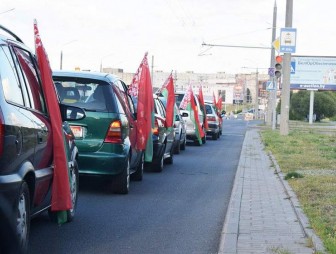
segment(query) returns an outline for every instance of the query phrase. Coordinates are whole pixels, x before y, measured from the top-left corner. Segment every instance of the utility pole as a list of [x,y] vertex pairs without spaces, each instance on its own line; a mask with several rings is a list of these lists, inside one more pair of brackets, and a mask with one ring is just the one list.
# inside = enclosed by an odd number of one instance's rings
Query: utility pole
[[[280,128],[280,135],[288,135],[289,131],[289,119],[290,97],[290,69],[291,53],[284,53],[283,68],[283,80],[281,96],[281,105]],[[293,0],[286,0],[286,13],[285,26],[286,28],[290,28],[292,27],[293,5]]]
[[[273,115],[276,114],[276,109],[277,91],[277,87],[275,82],[274,75],[270,75],[270,81],[272,81],[275,86],[275,89],[270,91],[269,96],[267,111],[267,115],[266,122],[267,125],[271,125],[271,121],[273,123],[272,125],[272,129],[276,129],[275,128],[275,124],[274,119],[276,120],[276,116]],[[277,13],[277,9],[276,0],[274,3],[273,13],[272,34],[272,39],[271,43],[275,42],[276,36],[276,27]],[[274,69],[275,61],[275,50],[273,46],[271,50],[271,54],[270,67]],[[274,124],[274,128],[273,127]]]
[[259,87],[258,72],[258,67],[256,70],[256,89],[255,104],[255,117],[256,121],[258,119],[259,109],[259,103],[258,99],[259,91]]

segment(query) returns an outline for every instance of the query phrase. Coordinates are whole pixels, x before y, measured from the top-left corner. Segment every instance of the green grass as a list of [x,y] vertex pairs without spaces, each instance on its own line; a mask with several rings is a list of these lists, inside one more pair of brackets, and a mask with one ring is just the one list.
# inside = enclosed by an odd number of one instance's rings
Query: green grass
[[295,129],[290,131],[289,135],[285,136],[280,135],[278,130],[273,131],[269,129],[264,129],[261,134],[266,150],[271,151],[284,174],[288,176],[288,181],[295,192],[312,227],[322,240],[327,250],[331,253],[336,253],[336,134],[329,135],[318,133],[319,130],[313,130],[307,126]]

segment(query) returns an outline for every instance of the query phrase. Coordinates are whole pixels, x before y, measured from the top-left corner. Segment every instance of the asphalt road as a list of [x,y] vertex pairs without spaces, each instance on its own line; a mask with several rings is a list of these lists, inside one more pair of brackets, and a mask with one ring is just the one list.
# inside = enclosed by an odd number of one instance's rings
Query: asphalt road
[[80,189],[77,213],[74,221],[64,225],[58,226],[50,221],[46,213],[32,220],[29,253],[118,253],[203,253],[216,253],[238,163],[245,132],[247,127],[247,121],[237,120],[224,120],[223,134],[219,140],[214,141],[209,138],[206,144],[200,147],[196,147],[189,143],[186,150],[174,156],[174,165],[165,165],[163,173],[154,173],[146,172],[142,182],[131,182],[131,189],[129,195],[120,195],[110,194],[106,189],[103,181],[92,178],[80,178]]

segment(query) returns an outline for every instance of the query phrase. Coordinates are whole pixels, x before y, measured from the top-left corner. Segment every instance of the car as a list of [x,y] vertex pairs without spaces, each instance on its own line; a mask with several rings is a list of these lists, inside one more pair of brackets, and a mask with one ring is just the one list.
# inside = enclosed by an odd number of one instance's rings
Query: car
[[[180,104],[184,96],[185,92],[183,91],[179,91],[175,92],[175,99],[176,103],[179,107],[182,117],[185,121],[186,125],[186,130],[187,138],[188,140],[192,140],[194,141],[196,145],[200,145],[196,133],[196,128],[189,114],[188,110],[181,109]],[[200,124],[203,131],[205,134],[204,119],[204,114],[197,96],[194,93],[194,99],[196,106],[197,111]],[[205,135],[202,139],[202,144],[206,144],[206,138]]]
[[[8,211],[10,224],[14,226],[18,237],[19,249],[23,252],[27,251],[29,239],[30,219],[48,210],[50,217],[54,218],[55,213],[51,211],[51,199],[54,171],[53,134],[51,126],[51,116],[46,105],[46,100],[35,55],[14,33],[0,25],[0,30],[8,35],[0,35],[0,168],[0,190],[1,206],[8,206],[0,208]],[[85,112],[79,108],[60,104],[60,111],[63,122],[63,130],[66,140],[64,141],[68,162],[71,200],[73,209],[67,211],[67,220],[71,221],[75,216],[78,192],[78,150],[74,141],[74,136],[66,121],[69,120],[73,121],[85,118]]]
[[164,166],[164,162],[168,164],[173,164],[174,145],[175,135],[175,131],[167,127],[166,120],[166,110],[164,105],[157,95],[153,94],[154,104],[154,128],[152,129],[153,151],[153,157],[152,162],[147,162],[146,164],[147,168],[155,172],[161,172]]
[[79,171],[80,175],[104,177],[113,192],[119,194],[126,194],[129,192],[131,175],[135,174],[137,181],[142,179],[144,163],[144,152],[136,148],[132,139],[136,138],[136,134],[135,114],[131,113],[130,105],[134,106],[125,93],[126,86],[122,80],[117,76],[110,74],[85,71],[53,71],[53,78],[56,87],[62,101],[67,105],[74,105],[83,108],[86,112],[86,118],[80,121],[73,122],[69,122],[71,128],[75,135],[79,153],[78,161],[80,170]]
[[218,140],[216,139],[220,138],[221,133],[220,132],[221,125],[220,123],[221,121],[217,114],[217,113],[212,103],[209,103],[205,102],[206,117],[207,119],[208,124],[208,128],[206,131],[207,135],[211,135],[211,136],[213,140]]
[[[175,154],[179,154],[181,150],[185,150],[186,148],[186,125],[184,120],[183,119],[179,109],[176,104],[175,102],[174,104],[174,129],[175,133],[174,148],[174,152]],[[161,100],[165,107],[166,107],[167,101],[165,97],[160,95],[157,97]]]

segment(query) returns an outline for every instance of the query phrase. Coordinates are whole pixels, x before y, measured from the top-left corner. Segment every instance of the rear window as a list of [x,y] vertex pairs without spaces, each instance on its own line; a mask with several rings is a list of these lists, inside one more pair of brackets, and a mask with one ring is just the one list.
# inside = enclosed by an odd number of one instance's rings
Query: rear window
[[207,104],[205,104],[206,112],[206,114],[212,114],[213,113],[212,110],[211,106]]
[[109,83],[97,80],[66,77],[54,77],[54,81],[55,85],[59,98],[60,102],[64,104],[71,105],[83,108],[88,111],[115,112],[117,112],[116,107],[115,101],[115,97],[112,91],[111,86]]

